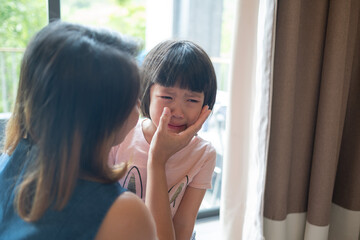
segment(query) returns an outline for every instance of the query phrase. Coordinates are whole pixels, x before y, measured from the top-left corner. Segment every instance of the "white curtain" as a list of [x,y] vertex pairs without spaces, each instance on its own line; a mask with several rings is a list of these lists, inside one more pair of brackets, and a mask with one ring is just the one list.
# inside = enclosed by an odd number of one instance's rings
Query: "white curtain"
[[223,239],[249,239],[254,240],[263,238],[262,215],[266,165],[270,120],[271,93],[275,29],[277,0],[237,0],[233,47],[230,87],[230,103],[227,114],[227,139],[224,159],[220,213],[220,220]]

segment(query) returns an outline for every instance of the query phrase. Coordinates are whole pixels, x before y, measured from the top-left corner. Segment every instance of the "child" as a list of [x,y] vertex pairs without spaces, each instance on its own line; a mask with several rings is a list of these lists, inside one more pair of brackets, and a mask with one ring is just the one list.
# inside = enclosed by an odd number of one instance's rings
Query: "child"
[[127,137],[122,144],[115,147],[111,150],[109,160],[111,164],[129,163],[128,171],[120,181],[121,185],[133,192],[143,199],[155,218],[159,239],[171,239],[175,235],[177,239],[190,239],[192,234],[198,210],[207,188],[211,188],[211,180],[216,158],[216,152],[210,143],[196,136],[191,141],[188,145],[161,163],[148,160],[148,153],[152,151],[150,144],[159,125],[160,117],[164,108],[170,108],[170,120],[166,130],[174,135],[179,135],[196,121],[203,109],[212,109],[215,102],[217,87],[216,78],[213,66],[207,54],[197,45],[189,41],[164,41],[151,50],[145,58],[142,69],[143,89],[141,99],[141,111],[146,120],[140,120],[135,128]]

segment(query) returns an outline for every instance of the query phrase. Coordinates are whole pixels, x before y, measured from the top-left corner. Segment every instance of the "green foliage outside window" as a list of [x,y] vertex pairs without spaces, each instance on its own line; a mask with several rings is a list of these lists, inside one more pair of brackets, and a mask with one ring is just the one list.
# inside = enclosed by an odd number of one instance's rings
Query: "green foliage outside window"
[[79,23],[96,26],[109,28],[124,34],[137,38],[143,43],[145,42],[146,16],[146,11],[145,0],[103,0],[99,1],[77,0],[61,0],[61,16],[63,20]]
[[44,26],[47,24],[47,0],[18,0],[14,1],[4,0],[0,0],[0,64],[0,112],[10,112],[15,99],[20,67],[20,63],[24,49],[33,35]]
[[[0,0],[0,99],[0,112],[11,112],[15,98],[19,75],[21,59],[25,48],[33,35],[48,23],[47,14],[48,0]],[[145,0],[61,0],[61,18],[66,21],[108,28],[139,39],[143,44],[145,40],[146,16]]]
[[0,0],[0,20],[1,24],[0,29],[0,47],[25,48],[30,38],[40,29],[47,24],[47,0],[18,0],[14,1],[4,0]]

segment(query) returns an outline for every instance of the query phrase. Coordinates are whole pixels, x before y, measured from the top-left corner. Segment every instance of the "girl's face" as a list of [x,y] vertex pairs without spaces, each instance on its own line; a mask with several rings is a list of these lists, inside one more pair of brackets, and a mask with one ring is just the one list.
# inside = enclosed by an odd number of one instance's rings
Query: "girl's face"
[[173,87],[165,87],[155,83],[150,90],[150,102],[149,113],[152,121],[155,126],[158,127],[160,118],[162,114],[164,107],[168,107],[171,111],[171,118],[167,128],[171,131],[178,133],[184,130],[189,126],[196,122],[201,112],[204,100],[204,92],[194,92],[190,90],[180,88],[177,84]]

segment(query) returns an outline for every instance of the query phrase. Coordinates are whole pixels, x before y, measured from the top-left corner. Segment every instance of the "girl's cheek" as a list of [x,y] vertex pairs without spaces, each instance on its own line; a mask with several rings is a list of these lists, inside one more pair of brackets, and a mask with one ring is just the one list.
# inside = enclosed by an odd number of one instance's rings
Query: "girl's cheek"
[[199,118],[201,113],[201,109],[200,112],[199,110],[196,116],[192,122],[191,124],[194,124]]
[[190,123],[190,124],[187,125],[193,125],[198,119],[200,115],[199,113],[196,118],[195,116]]
[[171,106],[170,105],[170,101],[167,101],[165,100],[160,103],[160,104],[162,108],[167,107]]

